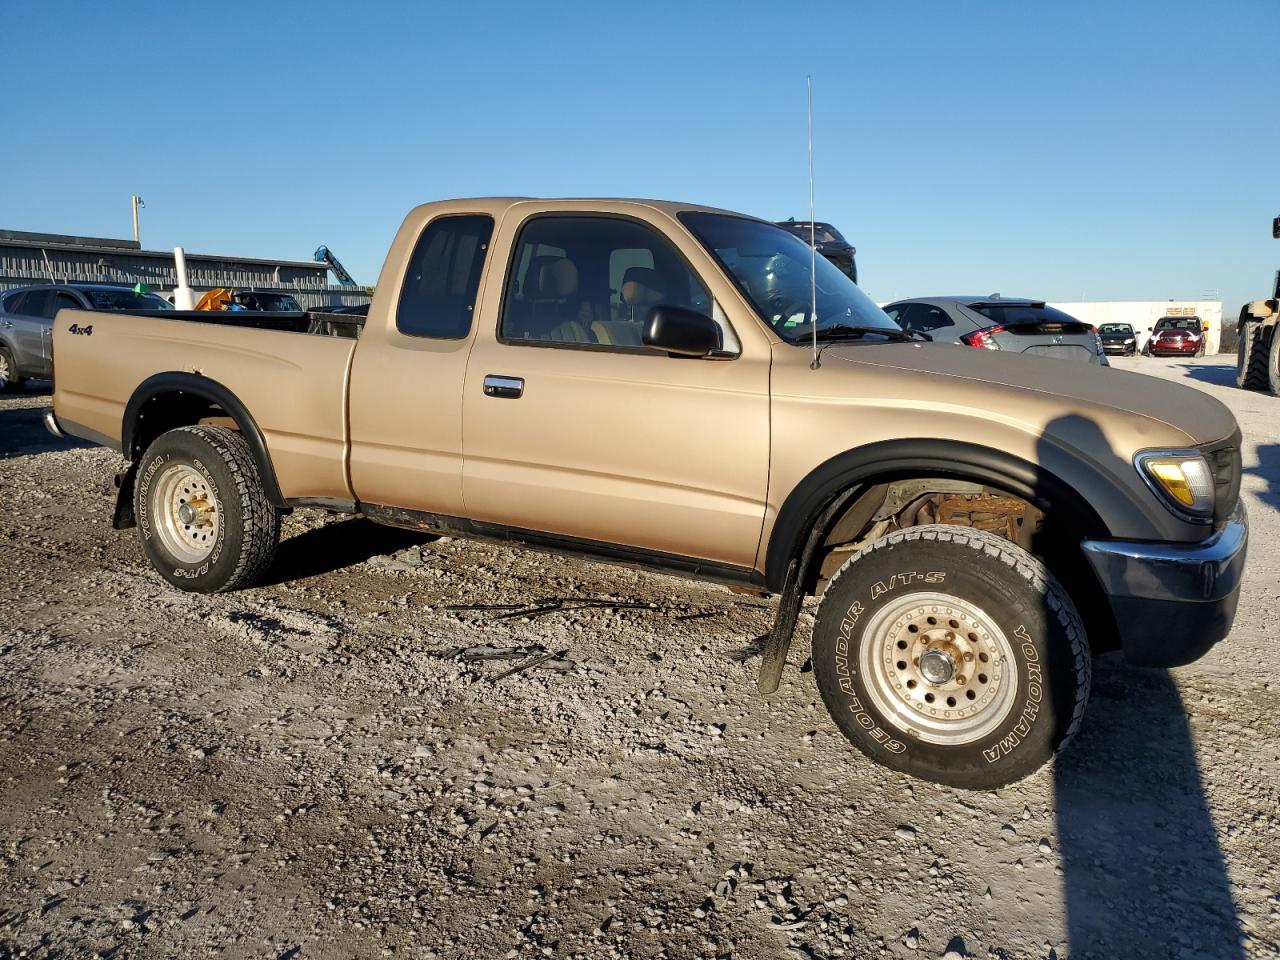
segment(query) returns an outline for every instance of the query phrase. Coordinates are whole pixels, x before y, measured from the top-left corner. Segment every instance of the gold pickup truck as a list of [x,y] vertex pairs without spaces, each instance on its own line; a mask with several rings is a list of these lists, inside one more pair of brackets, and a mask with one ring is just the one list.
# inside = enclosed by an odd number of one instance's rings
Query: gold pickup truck
[[961,787],[991,788],[1039,769],[1076,731],[1088,697],[1091,652],[1120,648],[1133,662],[1164,667],[1194,660],[1229,632],[1243,569],[1248,529],[1239,501],[1240,433],[1228,409],[1202,393],[1160,379],[927,341],[896,326],[850,279],[785,230],[755,218],[683,203],[619,200],[474,199],[425,204],[409,214],[390,249],[367,320],[243,313],[134,316],[61,312],[54,326],[58,372],[49,429],[109,445],[123,454],[115,527],[137,527],[143,549],[163,578],[182,590],[217,591],[251,586],[271,565],[283,511],[306,507],[361,514],[380,523],[582,554],[781,595],[759,668],[762,693],[776,691],[803,598],[820,595],[813,636],[813,674],[834,722],[866,755],[896,770]]

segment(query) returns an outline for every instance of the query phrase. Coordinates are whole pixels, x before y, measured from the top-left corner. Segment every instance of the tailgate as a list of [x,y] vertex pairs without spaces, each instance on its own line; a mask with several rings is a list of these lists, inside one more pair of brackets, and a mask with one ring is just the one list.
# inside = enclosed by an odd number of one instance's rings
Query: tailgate
[[264,436],[283,496],[287,499],[310,497],[351,498],[345,467],[347,377],[356,340],[281,330],[247,328],[153,316],[62,310],[54,320],[53,351],[55,360],[54,411],[70,433],[119,448],[126,405],[142,383],[156,374],[175,372],[210,378],[229,390],[244,404]]

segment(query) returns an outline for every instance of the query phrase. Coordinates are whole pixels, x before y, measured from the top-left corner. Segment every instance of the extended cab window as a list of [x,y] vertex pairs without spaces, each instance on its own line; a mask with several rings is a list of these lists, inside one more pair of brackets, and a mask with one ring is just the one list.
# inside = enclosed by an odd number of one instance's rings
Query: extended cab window
[[507,341],[529,341],[641,348],[643,328],[650,310],[658,304],[686,307],[709,315],[712,311],[710,293],[662,234],[645,225],[617,218],[548,216],[534,219],[522,228],[516,245],[502,310],[501,337]]
[[470,332],[480,279],[493,228],[493,218],[481,215],[439,217],[430,223],[419,239],[410,259],[396,314],[397,327],[400,332],[414,336],[447,339],[461,339]]

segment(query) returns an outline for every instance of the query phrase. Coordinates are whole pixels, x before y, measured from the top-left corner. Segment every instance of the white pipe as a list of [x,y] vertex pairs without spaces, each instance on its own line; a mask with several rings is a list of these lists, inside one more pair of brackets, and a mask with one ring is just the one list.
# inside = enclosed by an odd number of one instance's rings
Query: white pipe
[[174,293],[174,305],[177,310],[193,310],[195,306],[194,294],[188,284],[184,250],[180,247],[175,247],[174,252],[177,283]]

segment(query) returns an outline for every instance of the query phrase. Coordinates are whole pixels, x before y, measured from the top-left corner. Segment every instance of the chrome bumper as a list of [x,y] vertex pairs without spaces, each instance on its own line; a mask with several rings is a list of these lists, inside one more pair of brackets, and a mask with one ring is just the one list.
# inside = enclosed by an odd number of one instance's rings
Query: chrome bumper
[[1194,544],[1088,540],[1081,545],[1111,604],[1126,658],[1136,663],[1152,666],[1176,666],[1195,660],[1228,633],[1234,616],[1247,553],[1248,525],[1244,504],[1238,504],[1230,519],[1205,540]]
[[52,409],[48,409],[44,411],[42,419],[47,430],[53,435],[61,439],[66,438],[66,435],[61,428]]

